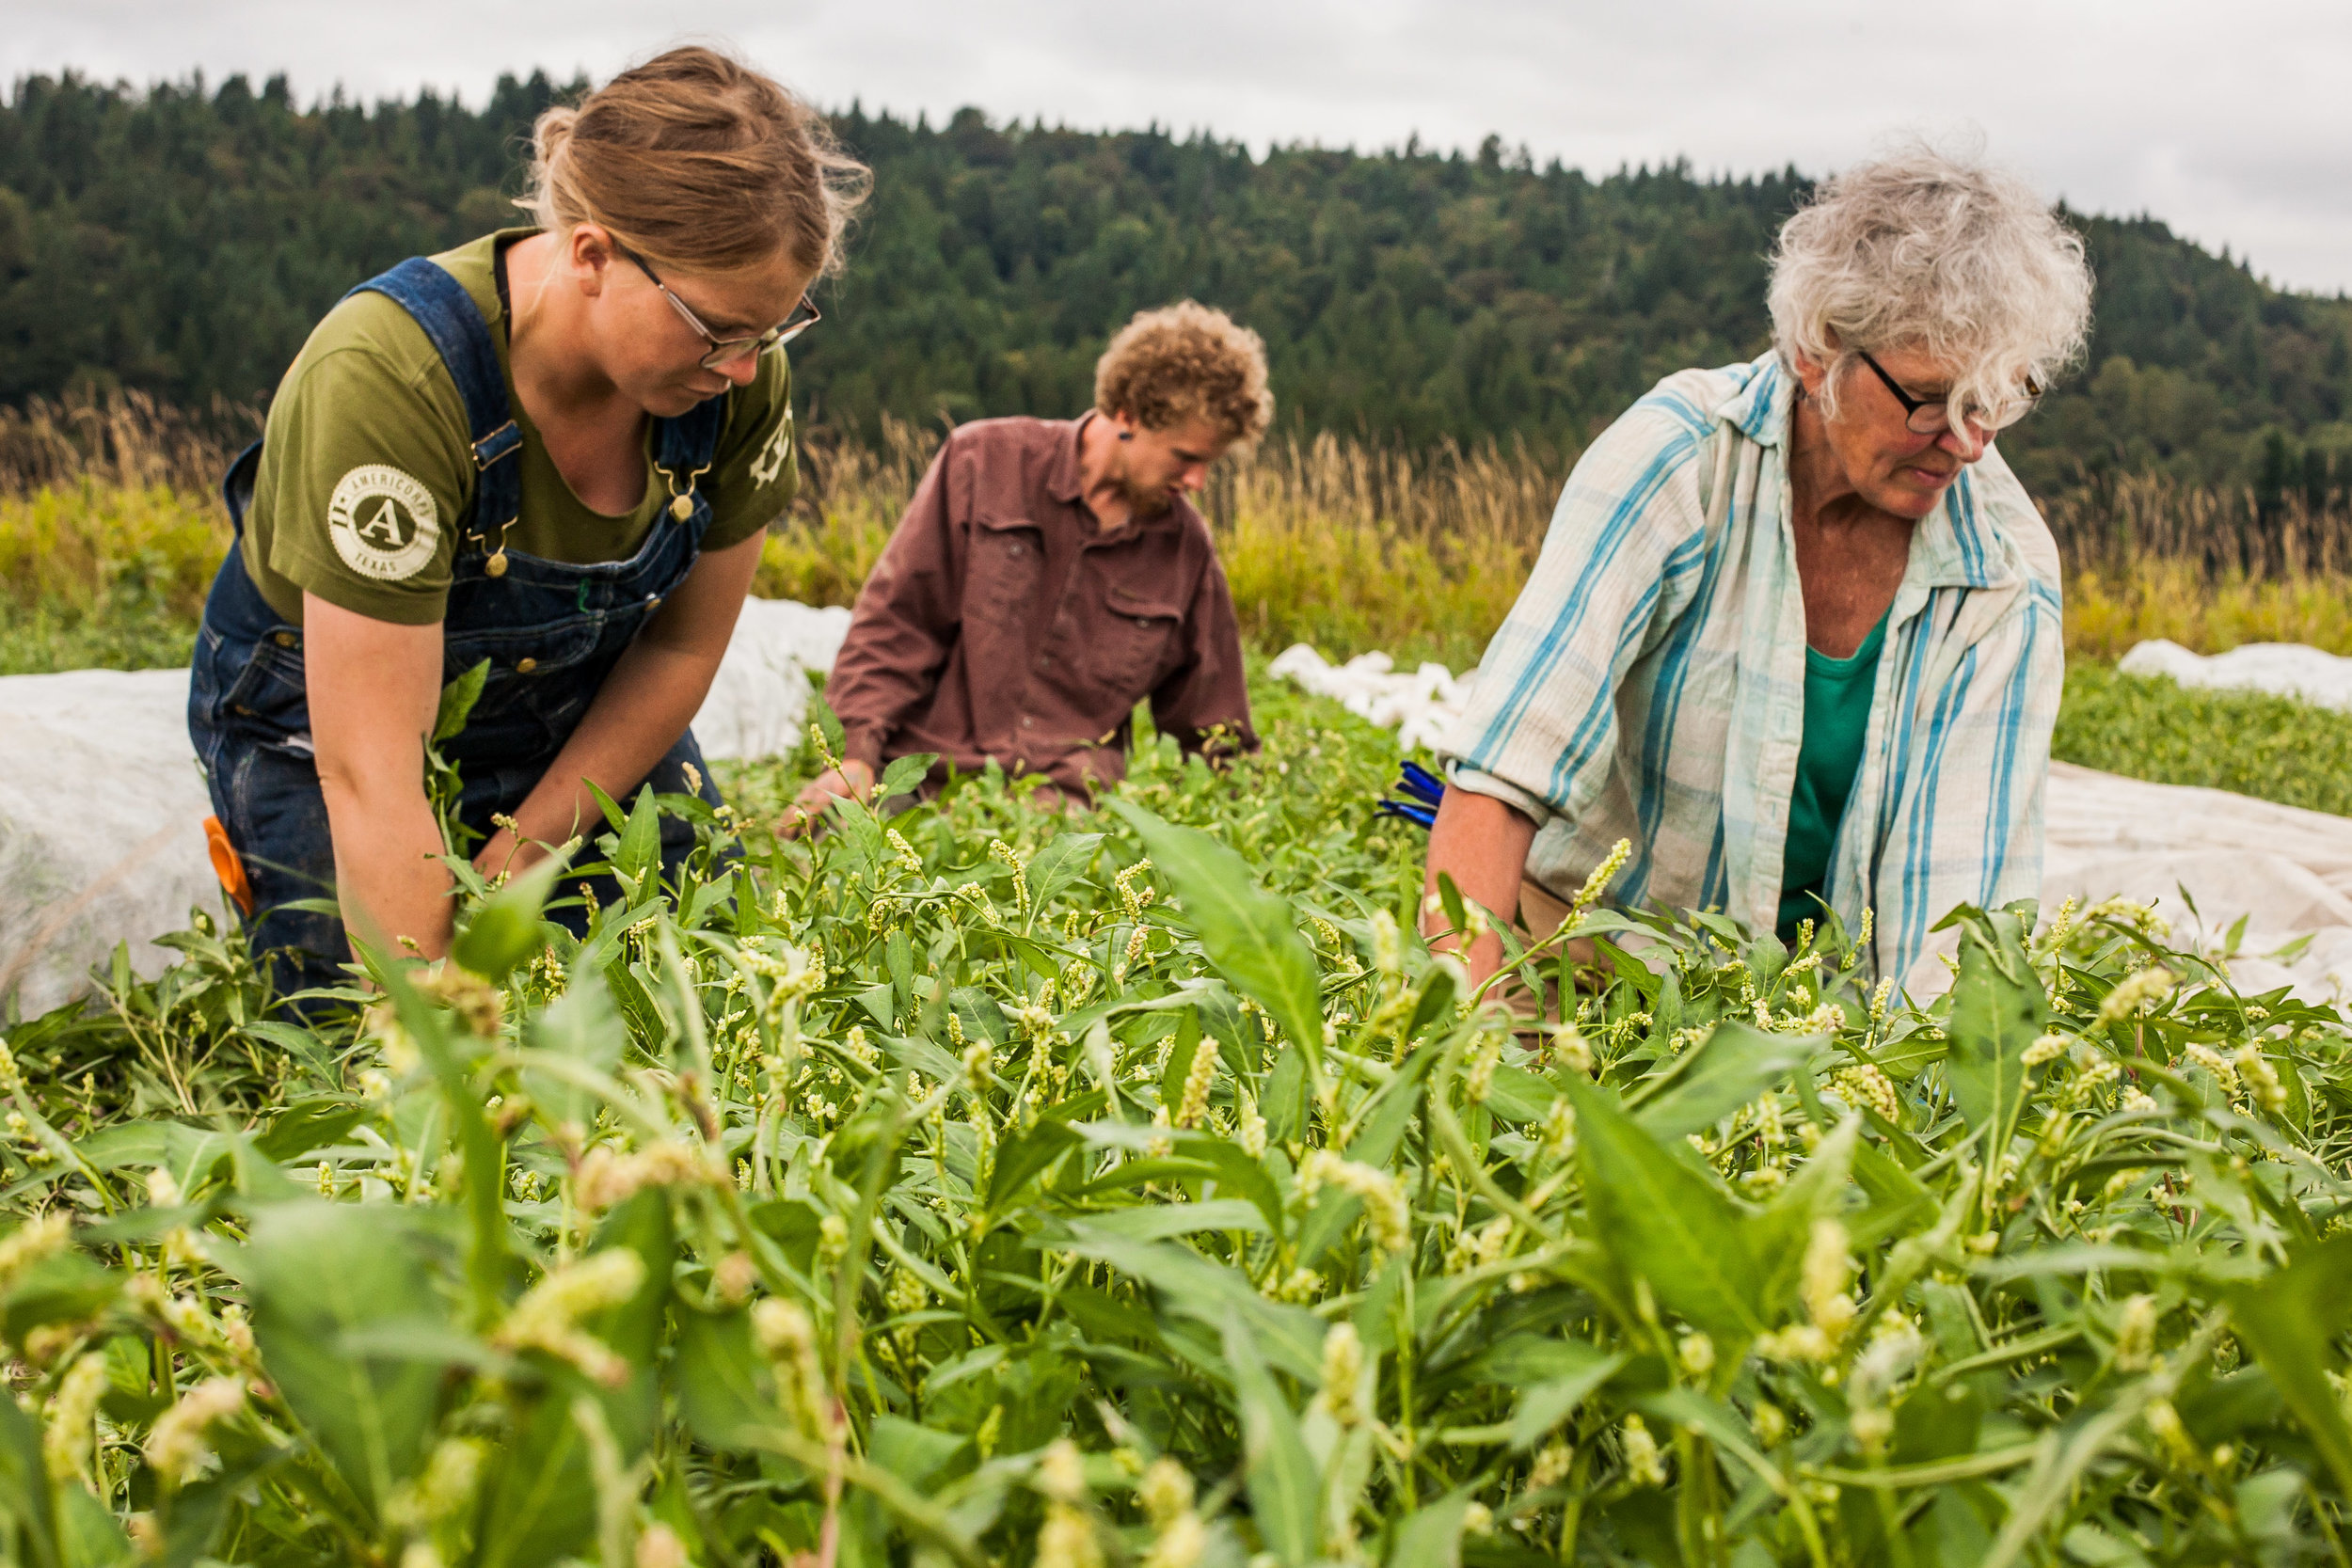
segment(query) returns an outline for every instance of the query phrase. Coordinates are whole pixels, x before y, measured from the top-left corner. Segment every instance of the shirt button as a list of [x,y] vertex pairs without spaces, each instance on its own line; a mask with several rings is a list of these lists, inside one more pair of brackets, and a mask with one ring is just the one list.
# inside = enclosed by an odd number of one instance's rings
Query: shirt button
[[299,640],[295,633],[289,631],[280,631],[273,635],[273,640],[277,645],[282,648],[291,649],[296,646]]
[[537,662],[535,658],[531,657],[524,657],[516,661],[515,668],[518,673],[529,674],[537,669]]
[[1033,726],[1033,719],[1025,716],[1021,721],[1022,727],[1025,728],[1029,728]]

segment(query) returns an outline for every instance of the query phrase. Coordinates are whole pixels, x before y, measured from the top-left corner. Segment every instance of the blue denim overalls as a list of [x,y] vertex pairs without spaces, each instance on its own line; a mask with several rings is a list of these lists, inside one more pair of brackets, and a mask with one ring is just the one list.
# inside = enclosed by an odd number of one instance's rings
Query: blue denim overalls
[[[641,626],[688,576],[712,513],[695,483],[711,463],[726,402],[723,394],[655,425],[654,456],[674,495],[691,501],[685,517],[666,506],[631,559],[591,566],[559,563],[504,550],[503,535],[519,512],[519,435],[488,325],[464,288],[432,261],[417,257],[358,287],[389,295],[417,320],[448,365],[467,409],[477,478],[471,509],[459,524],[443,628],[445,683],[487,657],[488,678],[463,733],[440,748],[462,772],[461,818],[486,835],[493,813],[514,814],[564,745]],[[280,621],[242,564],[242,531],[262,450],[257,441],[230,466],[222,491],[238,533],[209,594],[192,665],[189,725],[217,816],[245,866],[253,899],[246,928],[257,955],[268,949],[279,992],[339,982],[350,953],[340,918],[284,908],[290,901],[333,895],[335,861],[311,743],[300,628]],[[696,793],[715,807],[722,802],[690,729],[644,781],[660,793]],[[662,820],[663,871],[674,876],[695,842],[687,823]],[[584,930],[584,910],[552,909],[549,917]],[[590,883],[601,902],[619,896],[609,879]],[[688,790],[688,767],[700,771],[699,790]]]

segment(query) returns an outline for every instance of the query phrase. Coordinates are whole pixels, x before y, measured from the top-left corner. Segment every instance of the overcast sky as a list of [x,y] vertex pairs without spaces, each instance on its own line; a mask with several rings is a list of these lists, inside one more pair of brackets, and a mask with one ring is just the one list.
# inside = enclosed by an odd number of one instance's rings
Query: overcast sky
[[1838,167],[1893,131],[1981,132],[1990,151],[2082,209],[2152,214],[2288,287],[2352,291],[2352,5],[2343,0],[1972,0],[1949,6],[1660,0],[1641,4],[1523,0],[1199,0],[1161,7],[1032,0],[575,0],[538,6],[501,0],[10,0],[0,11],[0,75],[73,68],[108,79],[287,72],[304,102],[338,84],[365,98],[433,85],[478,103],[500,71],[605,73],[682,38],[723,39],[820,103],[943,116],[961,104],[1090,129],[1158,123],[1248,140],[1385,148],[1417,132],[1427,145],[1473,147],[1488,132],[1595,172],[1687,155],[1700,172]]

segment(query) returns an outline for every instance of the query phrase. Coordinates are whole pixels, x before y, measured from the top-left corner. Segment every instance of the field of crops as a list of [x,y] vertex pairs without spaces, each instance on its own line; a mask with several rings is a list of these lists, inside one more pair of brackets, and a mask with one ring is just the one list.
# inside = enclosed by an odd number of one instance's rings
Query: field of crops
[[[199,916],[158,980],[117,967],[88,1010],[1,1022],[0,1564],[739,1565],[1791,1564],[2340,1563],[2352,1470],[2342,1304],[2352,1290],[2352,1032],[2336,1011],[2238,993],[2139,909],[1962,912],[1953,993],[1915,1007],[1858,977],[1842,930],[1799,944],[1622,913],[1595,886],[1580,922],[1602,961],[1577,974],[1547,947],[1516,965],[1512,993],[1566,993],[1567,1022],[1531,1024],[1416,939],[1421,837],[1368,810],[1395,767],[1390,736],[1262,681],[1263,755],[1214,775],[1147,741],[1121,796],[1084,817],[1041,817],[994,777],[897,819],[855,810],[817,845],[779,845],[763,829],[821,757],[722,768],[733,814],[680,798],[628,802],[560,877],[471,891],[457,960],[437,974],[373,963],[383,986],[301,1022],[276,1007],[236,937]],[[1327,440],[1225,469],[1213,509],[1254,651],[1293,640],[1469,663],[1526,570],[1551,481],[1498,452],[1407,461]],[[2352,586],[2327,534],[2290,534],[2285,562],[2087,557],[2069,584],[2070,678],[2058,754],[2099,768],[2347,812],[2352,716],[2117,675],[2104,663],[2147,635],[2211,650],[2270,637],[2352,652]],[[219,451],[169,412],[121,404],[0,420],[0,672],[179,663],[225,529],[199,479]],[[762,592],[844,603],[872,562],[930,448],[900,430],[881,449],[819,451],[803,514],[769,543]],[[576,941],[537,916],[584,871],[609,862],[628,892]],[[660,814],[691,819],[709,847],[682,888],[650,879]],[[2148,538],[2210,500],[2142,489],[2128,522]]]
[[[273,1014],[236,939],[199,922],[179,969],[8,1031],[0,1309],[15,1401],[0,1401],[0,1557],[20,1563],[744,1564],[1896,1564],[2337,1562],[2352,1465],[2341,1363],[2352,1071],[2343,1021],[2279,996],[2241,997],[2132,908],[2068,911],[2036,938],[2013,912],[1964,914],[1953,994],[1915,1010],[1856,980],[1840,930],[1799,944],[1625,917],[1592,888],[1579,922],[1602,961],[1581,976],[1526,954],[1518,985],[1568,984],[1565,1024],[1520,1022],[1413,938],[1420,842],[1365,811],[1393,764],[1385,735],[1269,689],[1264,753],[1219,776],[1151,746],[1120,797],[1087,818],[1037,816],[994,778],[895,820],[853,809],[816,846],[778,845],[754,825],[818,764],[815,754],[729,773],[742,816],[643,797],[576,853],[631,890],[577,942],[537,918],[565,877],[482,891],[440,974],[374,965],[388,993],[358,1021],[302,1027]],[[658,813],[685,813],[709,847],[680,888],[652,879]]]

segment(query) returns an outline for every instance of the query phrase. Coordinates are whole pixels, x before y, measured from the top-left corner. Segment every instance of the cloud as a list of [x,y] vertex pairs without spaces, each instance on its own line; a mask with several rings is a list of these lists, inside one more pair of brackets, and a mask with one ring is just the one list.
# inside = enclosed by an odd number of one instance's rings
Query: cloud
[[1487,133],[1596,172],[1687,156],[1702,173],[1836,167],[1898,129],[1981,135],[1991,152],[2087,211],[2153,214],[2292,287],[2352,290],[2352,8],[2309,0],[2273,0],[2217,11],[2181,0],[1988,0],[1944,10],[1800,0],[1766,7],[1698,0],[1616,7],[1547,0],[1198,0],[1181,8],[1120,8],[1059,0],[996,0],[985,8],[933,0],[709,0],[699,5],[579,0],[559,7],[498,0],[407,0],[394,27],[379,12],[291,0],[92,0],[71,8],[52,1],[0,38],[0,68],[12,76],[72,66],[109,79],[286,71],[305,97],[340,83],[360,98],[407,92],[425,83],[479,102],[501,71],[606,73],[682,36],[726,39],[821,103],[944,116],[959,105],[1084,127],[1169,126],[1267,144],[1474,146]]

